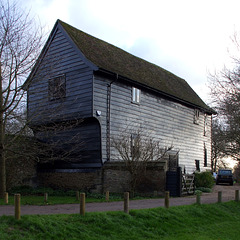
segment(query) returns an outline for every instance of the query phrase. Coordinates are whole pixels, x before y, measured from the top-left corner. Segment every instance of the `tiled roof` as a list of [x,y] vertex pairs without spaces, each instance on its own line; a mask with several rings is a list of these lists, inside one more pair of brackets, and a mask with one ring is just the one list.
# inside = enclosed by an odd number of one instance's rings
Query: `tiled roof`
[[158,91],[179,100],[199,107],[211,113],[212,111],[201,99],[189,85],[185,80],[158,66],[133,55],[115,46],[77,29],[59,20],[58,21],[86,58],[99,68],[115,73],[121,76]]

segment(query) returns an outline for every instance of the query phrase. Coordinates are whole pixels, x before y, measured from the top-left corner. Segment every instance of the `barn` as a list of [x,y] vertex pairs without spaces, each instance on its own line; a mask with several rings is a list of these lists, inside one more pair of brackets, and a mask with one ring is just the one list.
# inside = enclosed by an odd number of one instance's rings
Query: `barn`
[[160,190],[164,189],[166,171],[168,170],[172,158],[176,167],[181,166],[187,174],[210,169],[211,161],[211,126],[213,110],[203,102],[185,80],[158,66],[135,56],[115,46],[79,30],[62,21],[57,20],[36,64],[26,82],[28,95],[27,100],[28,122],[36,138],[45,143],[54,144],[54,151],[51,151],[53,162],[39,165],[39,179],[45,185],[102,191],[106,188],[114,189],[122,179],[126,178],[126,174],[117,167],[121,162],[121,157],[116,149],[111,143],[113,139],[123,135],[132,140],[139,130],[143,136],[151,138],[159,142],[163,148],[172,146],[171,150],[158,166],[152,167],[158,176],[154,181],[162,181]]

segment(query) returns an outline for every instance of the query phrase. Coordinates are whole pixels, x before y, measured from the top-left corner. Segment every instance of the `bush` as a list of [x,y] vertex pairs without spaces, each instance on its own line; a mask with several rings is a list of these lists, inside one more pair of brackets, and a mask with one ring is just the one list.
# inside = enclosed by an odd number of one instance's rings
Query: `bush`
[[211,172],[203,172],[199,173],[195,173],[195,182],[196,188],[209,188],[211,189],[214,185],[214,180],[212,175]]

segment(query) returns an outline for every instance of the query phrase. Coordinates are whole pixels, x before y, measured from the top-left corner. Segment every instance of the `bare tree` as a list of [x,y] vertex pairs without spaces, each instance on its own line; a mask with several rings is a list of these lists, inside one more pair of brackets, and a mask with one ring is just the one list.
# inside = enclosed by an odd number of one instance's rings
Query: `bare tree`
[[131,177],[130,184],[130,188],[132,193],[134,194],[138,183],[146,174],[146,170],[149,163],[156,163],[162,160],[169,151],[173,149],[173,146],[165,147],[161,146],[160,141],[154,139],[148,136],[144,136],[140,130],[130,136],[123,133],[118,137],[112,138],[112,145],[117,151],[119,155],[121,160],[123,161],[127,171],[129,172]]
[[7,149],[5,135],[6,137],[6,126],[7,122],[11,122],[12,118],[22,113],[22,109],[20,108],[25,96],[23,86],[24,81],[35,63],[42,44],[42,33],[41,28],[37,27],[33,19],[30,19],[29,14],[21,10],[21,7],[14,3],[13,4],[8,1],[0,0],[0,198],[2,198],[6,189],[6,153]]
[[218,118],[214,118],[212,124],[212,152],[211,167],[213,172],[216,172],[218,166],[222,163],[222,159],[227,156],[227,146],[225,130],[221,124],[221,123]]
[[[212,104],[216,110],[218,114],[218,118],[222,129],[219,133],[224,136],[224,140],[226,145],[227,146],[223,149],[225,154],[234,158],[235,159],[239,159],[240,147],[240,59],[237,57],[232,57],[234,65],[232,68],[223,67],[222,71],[216,73],[209,76],[210,82],[209,86],[211,90]],[[233,36],[233,42],[239,51],[239,42],[236,35]]]

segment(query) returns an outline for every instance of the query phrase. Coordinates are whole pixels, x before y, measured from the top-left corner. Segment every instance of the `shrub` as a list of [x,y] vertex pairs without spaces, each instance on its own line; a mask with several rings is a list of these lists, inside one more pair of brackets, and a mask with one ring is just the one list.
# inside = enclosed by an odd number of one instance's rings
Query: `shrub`
[[200,188],[201,187],[205,188],[209,188],[211,189],[214,185],[214,180],[212,175],[211,172],[202,172],[200,173],[195,173],[195,182],[196,188]]

